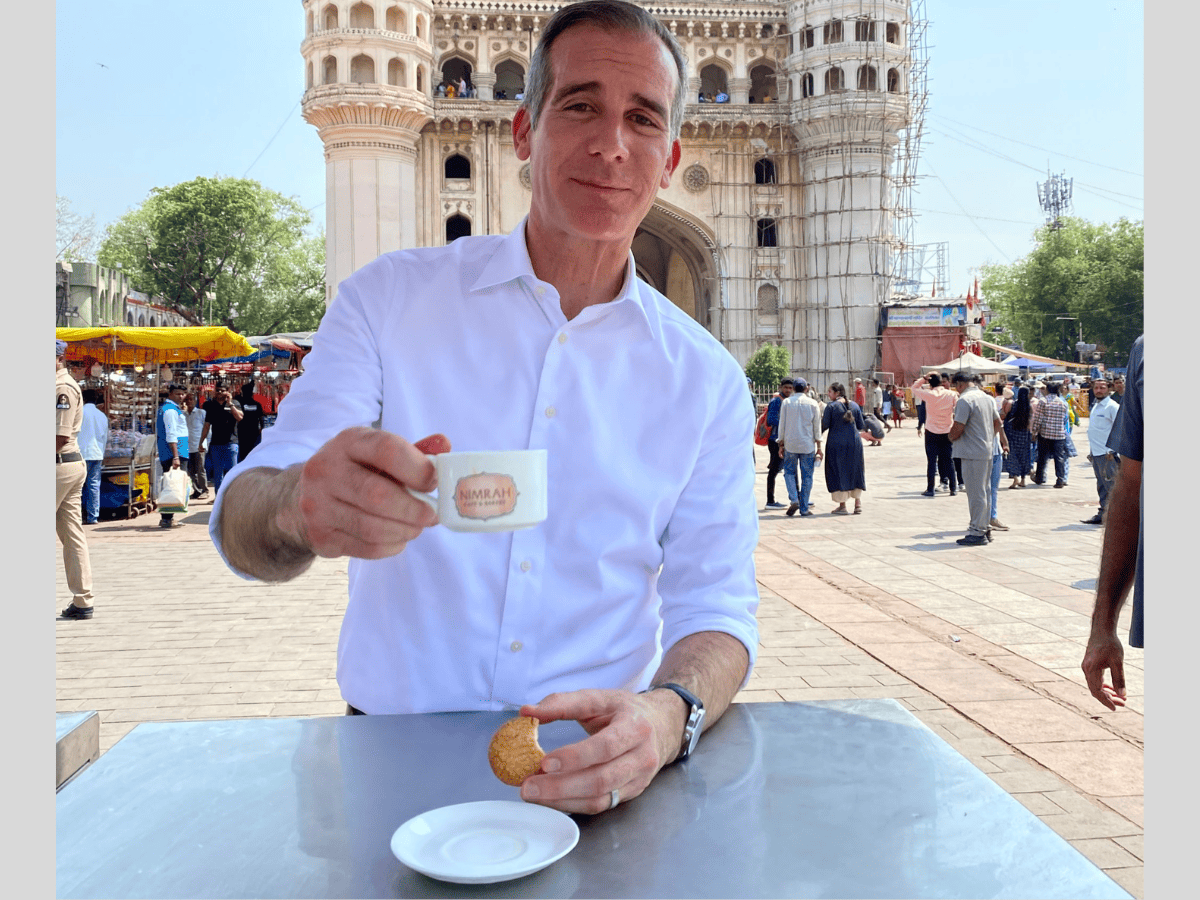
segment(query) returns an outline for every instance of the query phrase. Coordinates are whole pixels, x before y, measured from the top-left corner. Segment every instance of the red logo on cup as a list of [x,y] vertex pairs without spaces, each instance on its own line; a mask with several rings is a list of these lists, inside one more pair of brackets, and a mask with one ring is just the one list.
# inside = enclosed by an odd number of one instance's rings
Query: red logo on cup
[[455,503],[458,514],[465,519],[486,520],[511,513],[515,508],[518,493],[514,480],[510,475],[489,473],[481,473],[459,478],[455,488]]

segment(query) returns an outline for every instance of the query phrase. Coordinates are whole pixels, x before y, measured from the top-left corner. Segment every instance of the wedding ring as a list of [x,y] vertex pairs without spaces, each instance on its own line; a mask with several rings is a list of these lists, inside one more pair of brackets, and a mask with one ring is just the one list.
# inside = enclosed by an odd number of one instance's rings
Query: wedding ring
[[620,800],[619,790],[613,789],[610,793],[610,804],[608,808],[610,810],[614,808],[619,804]]

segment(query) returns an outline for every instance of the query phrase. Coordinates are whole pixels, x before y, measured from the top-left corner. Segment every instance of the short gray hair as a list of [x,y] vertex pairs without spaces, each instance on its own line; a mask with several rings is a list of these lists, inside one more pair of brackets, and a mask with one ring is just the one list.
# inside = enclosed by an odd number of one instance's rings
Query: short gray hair
[[522,105],[529,112],[531,127],[536,126],[552,83],[550,51],[555,40],[570,28],[587,25],[611,32],[627,32],[658,37],[671,54],[676,66],[677,84],[670,110],[669,127],[671,141],[678,139],[681,131],[687,93],[686,58],[671,32],[658,20],[642,8],[623,0],[584,0],[561,8],[548,22],[533,54]]

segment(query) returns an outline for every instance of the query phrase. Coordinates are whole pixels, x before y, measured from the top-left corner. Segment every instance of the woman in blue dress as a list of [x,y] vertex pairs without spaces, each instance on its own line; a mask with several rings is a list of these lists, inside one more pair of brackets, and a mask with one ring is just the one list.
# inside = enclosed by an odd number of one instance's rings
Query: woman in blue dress
[[836,382],[828,387],[830,403],[826,405],[822,420],[822,432],[828,432],[825,448],[825,476],[827,488],[838,505],[831,514],[844,515],[850,514],[846,505],[847,499],[854,498],[854,514],[861,514],[861,495],[866,488],[863,444],[859,433],[866,428],[860,407],[846,397],[844,385]]
[[1008,488],[1023,488],[1031,466],[1031,450],[1030,431],[1032,424],[1032,412],[1028,387],[1023,386],[1018,389],[1016,401],[1005,401],[1008,408],[1002,415],[1004,429],[1009,443],[1009,452],[1004,462],[1004,471],[1013,478]]

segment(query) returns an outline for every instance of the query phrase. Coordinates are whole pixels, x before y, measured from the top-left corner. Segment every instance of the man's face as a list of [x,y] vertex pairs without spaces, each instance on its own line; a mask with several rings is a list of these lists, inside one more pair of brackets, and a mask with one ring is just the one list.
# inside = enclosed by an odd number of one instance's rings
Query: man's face
[[1109,384],[1105,381],[1100,380],[1093,382],[1092,388],[1094,396],[1097,401],[1104,399],[1109,393]]
[[517,158],[530,161],[532,185],[531,220],[543,234],[548,231],[570,239],[628,243],[651,206],[658,189],[667,187],[680,158],[680,143],[670,138],[669,119],[677,72],[671,54],[657,37],[625,32],[609,32],[590,26],[577,26],[560,35],[551,48],[552,79],[536,129],[532,129],[527,109],[520,109],[512,124]]
[[1114,382],[1113,387],[1114,392],[1119,395],[1122,395],[1124,390],[1125,384],[1122,379],[1119,379]]
[[177,405],[182,405],[183,401],[186,396],[186,392],[182,390],[179,389],[169,392],[169,399]]
[[792,384],[788,384],[784,383],[786,384],[781,384],[779,389],[781,396],[785,398],[789,396],[793,393],[794,387]]

